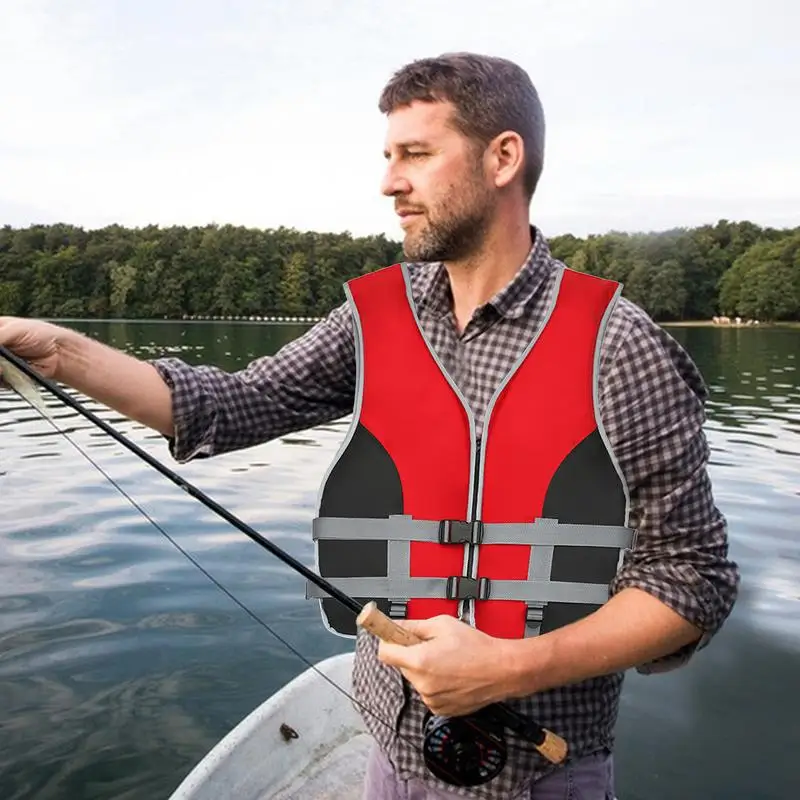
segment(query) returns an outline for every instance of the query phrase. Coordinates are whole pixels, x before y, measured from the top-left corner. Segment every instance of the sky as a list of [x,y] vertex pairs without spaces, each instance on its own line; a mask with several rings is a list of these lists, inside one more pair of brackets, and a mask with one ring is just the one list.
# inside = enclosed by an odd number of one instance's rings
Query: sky
[[777,227],[800,226],[800,2],[785,0],[496,0],[232,0],[0,0],[0,225],[66,222],[93,229],[113,222],[128,226],[232,224],[403,237],[389,199],[380,194],[386,121],[376,106],[380,91],[393,72],[414,59],[458,49],[512,58],[528,71],[541,97],[547,124],[544,173],[531,206],[531,221],[549,235],[655,230],[742,219]]

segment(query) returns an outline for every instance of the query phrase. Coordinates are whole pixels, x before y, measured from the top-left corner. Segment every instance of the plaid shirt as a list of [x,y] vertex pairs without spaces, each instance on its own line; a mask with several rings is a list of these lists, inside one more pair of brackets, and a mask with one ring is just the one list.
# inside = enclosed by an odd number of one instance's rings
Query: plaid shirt
[[[706,386],[688,354],[638,307],[621,297],[610,317],[603,340],[599,376],[599,397],[601,420],[630,492],[630,526],[638,528],[638,539],[611,587],[612,593],[631,586],[650,593],[704,632],[700,643],[649,664],[638,665],[639,673],[662,671],[681,666],[718,631],[735,603],[739,580],[738,566],[729,559],[726,524],[714,501],[707,472],[709,449],[703,432]],[[191,366],[171,357],[153,362],[172,390],[176,437],[168,440],[172,456],[181,462],[250,446],[351,414],[356,382],[356,359],[351,308],[344,302],[318,324],[274,355],[261,358],[235,374],[210,366]],[[472,407],[480,437],[485,409],[494,391],[542,323],[562,264],[553,258],[542,235],[532,227],[533,245],[526,261],[513,280],[475,314],[461,335],[455,326],[447,274],[442,264],[408,264],[412,293],[424,334]],[[401,777],[415,775],[462,796],[491,798],[523,796],[530,783],[554,768],[534,751],[510,747],[507,767],[488,785],[467,790],[437,783],[423,765],[420,748],[424,707],[415,691],[375,657],[377,646],[372,636],[358,635],[354,688],[390,725],[378,725],[366,714],[366,723],[391,756]],[[541,693],[512,704],[567,739],[574,758],[612,745],[623,674],[613,674]],[[392,724],[399,713],[399,729]]]

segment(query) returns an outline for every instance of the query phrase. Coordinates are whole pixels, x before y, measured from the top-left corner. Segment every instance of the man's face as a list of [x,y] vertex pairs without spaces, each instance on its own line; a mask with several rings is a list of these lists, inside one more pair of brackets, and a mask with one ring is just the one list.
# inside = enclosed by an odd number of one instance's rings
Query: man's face
[[405,233],[404,250],[406,257],[413,261],[452,261],[467,258],[479,249],[494,211],[495,195],[483,171],[482,153],[449,122],[453,111],[450,103],[417,101],[410,106],[399,108],[389,115],[385,153],[387,169],[382,185],[382,193],[393,198]]

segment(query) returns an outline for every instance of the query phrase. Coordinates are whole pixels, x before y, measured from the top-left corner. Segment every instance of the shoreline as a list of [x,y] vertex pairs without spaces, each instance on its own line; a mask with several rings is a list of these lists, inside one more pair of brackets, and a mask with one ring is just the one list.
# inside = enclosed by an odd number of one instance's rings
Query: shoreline
[[711,327],[720,329],[765,328],[800,328],[800,321],[790,321],[760,322],[756,325],[743,322],[738,324],[734,323],[716,323],[712,320],[687,320],[683,321],[655,322],[662,327]]
[[[309,316],[305,317],[275,316],[254,318],[250,317],[225,317],[203,316],[184,318],[136,318],[50,317],[42,317],[43,320],[54,323],[77,322],[117,323],[122,322],[147,323],[170,323],[223,322],[273,325],[278,324],[311,325],[322,320],[324,318]],[[710,320],[654,321],[662,327],[711,327],[720,329],[763,328],[800,328],[800,321],[786,321],[750,323],[720,323]]]

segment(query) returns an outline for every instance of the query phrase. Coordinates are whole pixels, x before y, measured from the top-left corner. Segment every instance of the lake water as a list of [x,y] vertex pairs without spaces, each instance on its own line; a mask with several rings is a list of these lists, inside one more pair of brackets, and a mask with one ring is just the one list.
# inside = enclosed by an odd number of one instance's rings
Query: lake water
[[[247,713],[307,665],[250,618],[201,573],[64,438],[14,394],[0,393],[0,800],[152,800],[166,797],[207,750]],[[730,523],[731,551],[744,573],[739,602],[721,634],[687,668],[662,676],[628,674],[618,730],[618,792],[624,800],[714,799],[781,800],[800,797],[800,771],[795,760],[800,737],[800,330],[670,328],[698,362],[712,390],[707,429],[713,452],[711,473],[718,502]],[[308,660],[315,661],[350,647],[323,629],[315,604],[304,599],[304,580],[82,418],[48,399],[60,427],[201,565]],[[183,466],[173,464],[160,437],[90,402],[99,415],[305,564],[314,565],[309,528],[320,481],[346,430],[346,420],[236,453]],[[298,336],[305,327],[226,323],[67,323],[143,358],[171,352],[193,363],[208,362],[234,369]]]

